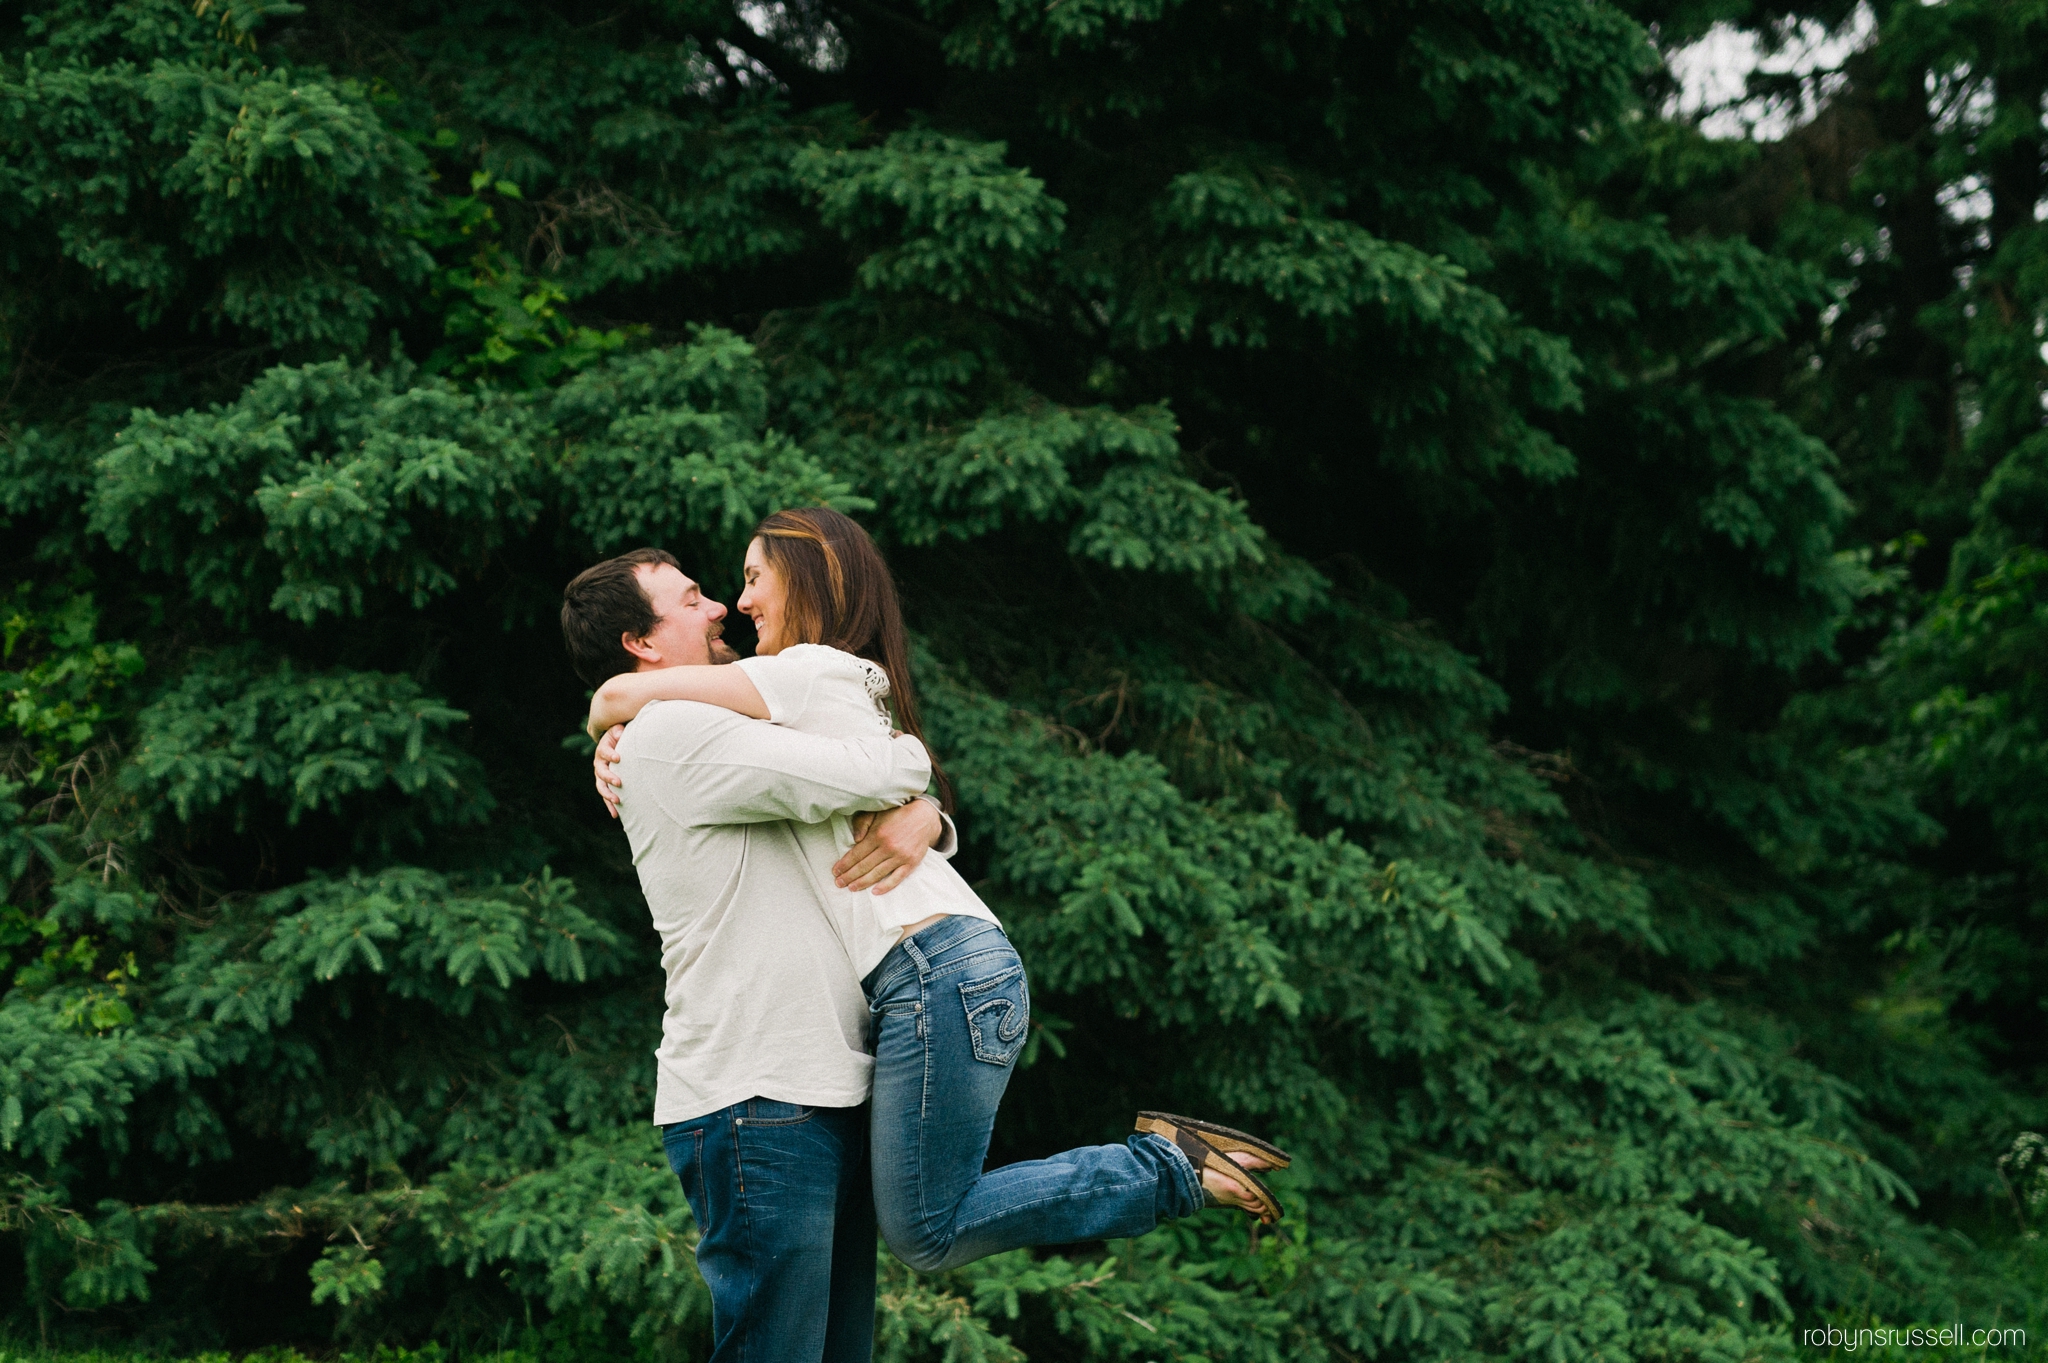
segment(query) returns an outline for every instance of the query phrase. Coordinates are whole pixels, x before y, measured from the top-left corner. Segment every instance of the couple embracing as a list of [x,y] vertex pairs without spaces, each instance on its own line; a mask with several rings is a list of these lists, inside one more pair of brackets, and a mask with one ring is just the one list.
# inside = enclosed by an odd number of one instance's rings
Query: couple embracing
[[667,987],[654,1116],[701,1233],[696,1258],[713,1300],[714,1360],[841,1362],[871,1357],[878,1226],[891,1251],[919,1271],[945,1270],[1012,1248],[1132,1237],[1207,1206],[1232,1206],[1270,1223],[1281,1208],[1254,1170],[1285,1166],[1285,1152],[1232,1128],[1163,1113],[1141,1112],[1132,1138],[983,1171],[996,1111],[1030,1026],[1025,968],[995,917],[951,865],[950,789],[923,743],[895,585],[879,552],[860,525],[834,510],[801,508],[767,517],[747,548],[740,608],[757,626],[757,656],[741,660],[721,639],[725,614],[664,550],[641,549],[590,567],[567,586],[561,615],[576,671],[595,688],[590,714],[599,791],[622,819],[660,942]]

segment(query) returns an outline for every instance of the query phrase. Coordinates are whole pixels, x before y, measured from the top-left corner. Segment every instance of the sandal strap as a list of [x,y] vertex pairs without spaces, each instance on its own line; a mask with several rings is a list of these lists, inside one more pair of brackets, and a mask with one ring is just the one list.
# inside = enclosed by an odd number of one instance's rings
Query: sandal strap
[[1210,1167],[1210,1158],[1221,1154],[1199,1134],[1185,1126],[1175,1125],[1173,1129],[1173,1139],[1175,1144],[1190,1161],[1199,1176],[1202,1170]]
[[[1203,1172],[1212,1171],[1226,1176],[1251,1190],[1254,1199],[1269,1208],[1274,1219],[1284,1216],[1284,1210],[1276,1197],[1256,1173],[1232,1161],[1196,1129],[1174,1122],[1168,1122],[1174,1144],[1188,1159],[1195,1171],[1204,1206],[1231,1206],[1215,1196],[1200,1179]],[[1166,1135],[1155,1128],[1150,1134]]]

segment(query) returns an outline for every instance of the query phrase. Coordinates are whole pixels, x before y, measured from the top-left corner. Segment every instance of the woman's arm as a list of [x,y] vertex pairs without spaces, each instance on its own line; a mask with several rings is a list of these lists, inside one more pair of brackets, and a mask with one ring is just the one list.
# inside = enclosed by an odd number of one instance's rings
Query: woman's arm
[[769,719],[770,713],[760,693],[743,668],[729,664],[679,666],[617,675],[604,682],[592,696],[586,732],[595,740],[611,726],[632,721],[646,704],[658,700],[689,700],[718,706],[756,719]]

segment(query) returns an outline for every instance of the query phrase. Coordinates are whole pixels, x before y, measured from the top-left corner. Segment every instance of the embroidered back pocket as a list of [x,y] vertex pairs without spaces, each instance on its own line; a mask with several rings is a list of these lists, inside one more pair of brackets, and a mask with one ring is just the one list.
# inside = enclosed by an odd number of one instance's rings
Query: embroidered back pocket
[[1016,964],[998,974],[959,985],[976,1060],[1007,1068],[1021,1050],[1029,1025],[1029,1001],[1025,970]]

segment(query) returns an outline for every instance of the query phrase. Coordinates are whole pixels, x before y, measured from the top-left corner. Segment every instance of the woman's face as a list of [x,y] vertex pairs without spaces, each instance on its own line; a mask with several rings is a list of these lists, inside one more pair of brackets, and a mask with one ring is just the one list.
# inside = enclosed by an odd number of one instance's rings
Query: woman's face
[[763,542],[758,536],[750,544],[745,555],[744,570],[745,589],[737,602],[738,609],[754,622],[758,638],[756,654],[770,657],[780,652],[790,641],[784,637],[786,590],[777,572],[764,553]]

